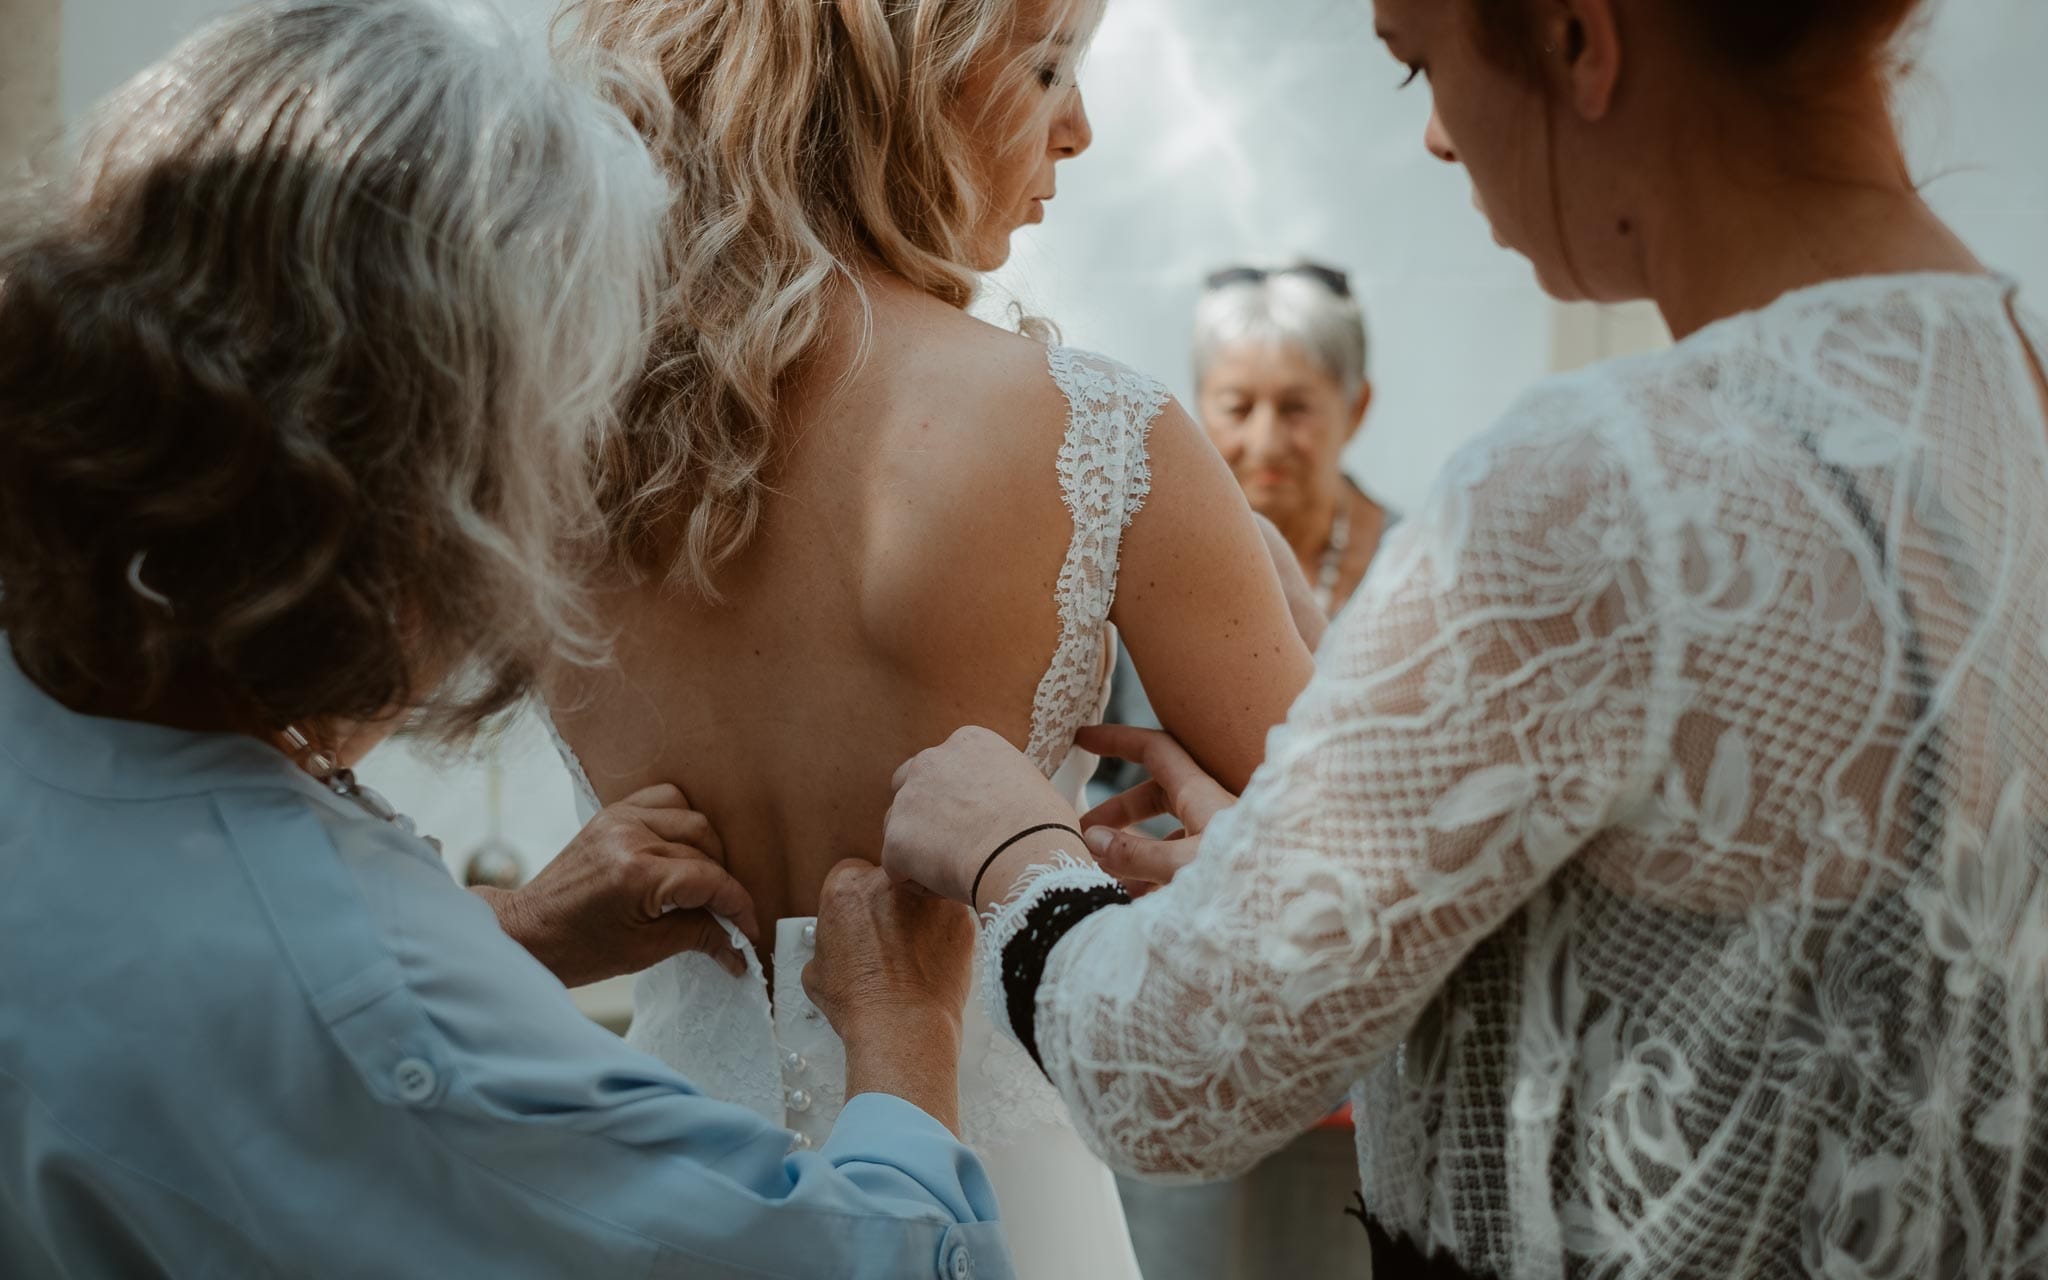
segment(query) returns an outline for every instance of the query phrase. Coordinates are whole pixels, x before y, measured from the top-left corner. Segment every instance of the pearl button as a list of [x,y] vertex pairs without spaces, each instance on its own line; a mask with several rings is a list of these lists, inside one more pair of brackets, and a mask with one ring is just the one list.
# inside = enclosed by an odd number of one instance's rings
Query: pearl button
[[957,1244],[951,1252],[947,1261],[947,1275],[950,1280],[972,1280],[976,1270],[974,1259],[968,1247],[964,1244]]
[[808,946],[815,946],[817,935],[817,927],[815,923],[807,923],[802,930],[803,942]]
[[425,1103],[435,1095],[438,1085],[438,1074],[430,1063],[418,1058],[404,1058],[394,1068],[394,1079],[400,1099],[407,1104],[414,1105]]
[[808,1064],[804,1057],[796,1050],[789,1050],[784,1055],[783,1064],[786,1071],[793,1074],[799,1074],[806,1070]]
[[807,1135],[800,1132],[792,1134],[792,1150],[810,1150],[813,1146],[813,1140]]
[[787,1095],[787,1104],[790,1111],[801,1114],[808,1111],[812,1105],[812,1098],[807,1090],[797,1088],[789,1091]]

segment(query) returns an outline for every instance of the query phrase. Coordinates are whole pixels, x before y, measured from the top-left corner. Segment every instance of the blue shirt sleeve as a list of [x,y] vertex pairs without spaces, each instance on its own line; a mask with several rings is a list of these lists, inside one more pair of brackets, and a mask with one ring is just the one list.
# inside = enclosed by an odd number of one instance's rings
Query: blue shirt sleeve
[[893,1095],[871,1093],[858,1095],[846,1104],[820,1154],[867,1194],[908,1207],[939,1196],[946,1215],[958,1222],[994,1221],[996,1214],[995,1196],[978,1161],[942,1124],[918,1107]]
[[559,983],[500,930],[488,906],[456,885],[431,848],[337,797],[258,741],[82,716],[61,707],[20,674],[0,636],[0,1275],[589,1278],[978,1278],[1011,1276],[991,1192],[976,1159],[929,1116],[897,1098],[857,1097],[819,1151],[794,1153],[792,1135],[749,1111],[704,1096],[686,1079],[583,1018]]
[[[475,1217],[500,1223],[526,1257],[582,1258],[567,1274],[598,1274],[589,1261],[599,1241],[625,1250],[620,1264],[638,1267],[645,1251],[653,1274],[906,1277],[1011,1275],[990,1185],[976,1157],[932,1117],[900,1098],[866,1094],[851,1101],[818,1152],[793,1151],[792,1135],[746,1109],[703,1096],[687,1080],[584,1018],[554,977],[502,933],[488,906],[454,884],[431,851],[391,829],[352,821],[326,826],[365,906],[380,956],[314,999],[332,1037],[397,1130],[413,1128],[430,1155],[401,1160],[383,1176],[417,1181],[414,1195],[474,1206]],[[295,966],[310,973],[337,931],[299,921]],[[470,1260],[450,1257],[442,1274],[455,1274]]]

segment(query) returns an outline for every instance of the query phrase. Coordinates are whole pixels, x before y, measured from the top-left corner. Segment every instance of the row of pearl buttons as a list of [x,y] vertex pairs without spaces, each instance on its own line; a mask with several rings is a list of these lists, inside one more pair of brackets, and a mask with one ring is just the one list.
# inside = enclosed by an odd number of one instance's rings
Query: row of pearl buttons
[[[785,1100],[789,1112],[803,1114],[809,1111],[813,1103],[812,1095],[801,1086],[788,1089]],[[791,1049],[784,1052],[783,1063],[786,1075],[799,1076],[809,1068],[807,1062],[798,1051]],[[813,1148],[814,1142],[806,1133],[792,1131],[792,1146],[793,1150],[807,1150]],[[815,923],[806,923],[801,931],[805,948],[815,948],[817,928]],[[815,1018],[815,1010],[806,1010],[806,1017]]]

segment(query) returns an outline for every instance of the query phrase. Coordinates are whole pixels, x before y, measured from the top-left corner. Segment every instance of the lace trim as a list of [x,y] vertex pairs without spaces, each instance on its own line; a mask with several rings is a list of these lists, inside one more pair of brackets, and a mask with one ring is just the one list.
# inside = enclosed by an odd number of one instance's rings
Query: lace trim
[[1051,663],[1035,694],[1028,756],[1050,776],[1071,747],[1072,733],[1094,709],[1100,694],[1100,637],[1114,599],[1122,533],[1139,513],[1151,489],[1148,443],[1151,426],[1171,397],[1162,385],[1106,359],[1058,347],[1048,354],[1051,374],[1070,404],[1070,418],[1057,464],[1063,499],[1074,521],[1074,532],[1055,592],[1062,631]]
[[991,1019],[1010,1034],[1043,1069],[1035,1034],[1037,993],[1050,953],[1072,928],[1103,907],[1128,904],[1131,900],[1123,886],[1093,863],[1058,850],[1052,862],[1036,867],[1019,881],[1008,898],[983,916],[983,954],[993,962],[983,964],[984,999]]
[[588,823],[603,807],[577,754],[560,733],[545,702],[535,698],[532,704],[536,714],[556,749],[570,778],[578,808],[579,823]]

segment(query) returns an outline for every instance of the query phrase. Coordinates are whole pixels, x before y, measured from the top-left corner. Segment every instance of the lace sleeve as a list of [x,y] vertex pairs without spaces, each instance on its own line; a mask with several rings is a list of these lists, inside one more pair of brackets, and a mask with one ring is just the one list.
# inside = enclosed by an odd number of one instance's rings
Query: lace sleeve
[[[1646,744],[1661,741],[1673,658],[1653,603],[1662,576],[1649,519],[1622,451],[1579,430],[1499,439],[1461,454],[1428,507],[1398,533],[1321,656],[1320,668],[1240,804],[1213,823],[1198,859],[1165,891],[1081,918],[1050,951],[1032,1020],[1043,1065],[1093,1146],[1119,1168],[1158,1175],[1225,1176],[1247,1168],[1326,1115],[1347,1084],[1389,1053],[1452,970],[1632,797],[1647,793],[1661,766]],[[1074,890],[1080,870],[1053,871],[999,915],[999,928],[1030,919],[1033,896]]]

